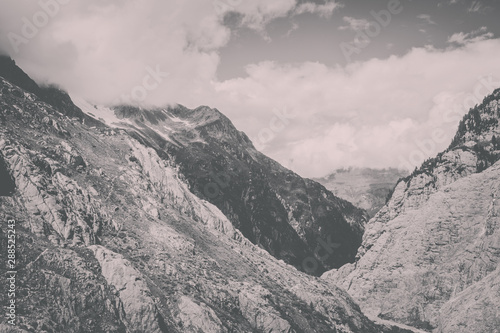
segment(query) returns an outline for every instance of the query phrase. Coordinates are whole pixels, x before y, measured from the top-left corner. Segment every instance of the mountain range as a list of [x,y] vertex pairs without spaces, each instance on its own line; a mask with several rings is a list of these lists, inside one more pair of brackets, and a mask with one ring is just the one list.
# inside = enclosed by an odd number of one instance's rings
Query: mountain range
[[368,215],[372,217],[384,206],[396,184],[400,179],[409,175],[407,171],[394,168],[381,169],[365,168],[356,168],[351,167],[340,169],[322,178],[313,179],[323,185],[335,195],[346,200],[367,211]]
[[[379,323],[367,318],[347,293],[333,283],[313,276],[353,261],[363,233],[367,213],[334,195],[319,184],[301,177],[258,152],[244,134],[236,130],[229,120],[217,110],[203,107],[192,110],[179,106],[154,109],[120,106],[110,108],[92,105],[55,87],[41,88],[9,59],[4,57],[0,63],[0,174],[1,178],[0,217],[2,221],[15,221],[16,239],[16,327],[14,331],[2,316],[0,330],[23,332],[413,332],[394,323]],[[2,222],[2,249],[7,247],[7,226]]]
[[[374,217],[333,193],[318,182],[301,177],[259,152],[245,134],[237,130],[221,112],[205,105],[192,110],[180,105],[148,108],[127,105],[97,106],[53,86],[41,88],[8,57],[0,57],[0,192],[1,248],[6,250],[8,228],[16,228],[16,329],[7,323],[8,317],[0,318],[0,332],[348,332],[352,333],[417,332],[497,332],[500,326],[499,237],[498,199],[500,166],[499,119],[500,90],[496,90],[464,117],[449,148],[427,161],[409,175],[397,180],[393,170],[381,177],[366,176],[366,171],[349,172],[347,178],[359,180],[349,185],[337,173],[328,181],[374,195],[370,208]],[[6,284],[2,284],[0,294],[7,295]],[[386,192],[387,202],[380,206]]]

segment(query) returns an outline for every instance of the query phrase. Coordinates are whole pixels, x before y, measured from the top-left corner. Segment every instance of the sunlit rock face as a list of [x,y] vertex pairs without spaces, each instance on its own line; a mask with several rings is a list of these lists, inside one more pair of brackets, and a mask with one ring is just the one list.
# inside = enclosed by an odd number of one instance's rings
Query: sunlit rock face
[[[336,230],[354,239],[361,236],[363,212],[336,198],[319,185],[292,174],[289,179],[299,185],[297,190],[273,187],[268,170],[275,172],[275,184],[287,170],[255,151],[242,133],[231,132],[249,146],[236,148],[242,155],[231,155],[220,148],[203,132],[232,129],[220,113],[191,110],[186,115],[204,125],[199,136],[192,136],[192,128],[180,118],[180,109],[166,113],[172,120],[172,132],[159,134],[153,126],[145,128],[146,119],[138,121],[124,112],[91,106],[95,117],[74,105],[67,111],[68,96],[59,91],[61,97],[49,104],[31,92],[0,77],[0,173],[8,187],[0,195],[0,220],[16,220],[17,248],[17,328],[26,332],[408,332],[400,328],[376,324],[367,318],[347,293],[333,283],[308,275],[269,254],[300,264],[301,255],[312,255],[316,235]],[[261,176],[235,178],[235,193],[245,193],[230,200],[229,195],[215,205],[203,196],[204,178],[193,177],[196,167],[203,176],[211,173],[212,164],[203,165],[202,161],[216,161],[210,154],[227,158],[231,167],[241,163],[241,174],[263,168]],[[320,265],[339,265],[355,254],[355,245],[342,245],[340,252]],[[267,206],[257,196],[266,192],[273,213],[261,213]],[[253,227],[244,227],[243,209],[252,214]],[[276,214],[276,221],[268,226],[256,217]],[[215,149],[205,156],[195,157],[204,146],[203,141]],[[151,117],[147,122],[160,124],[168,120]],[[6,244],[6,233],[2,222],[1,243]],[[244,235],[248,228],[256,236],[250,240]],[[308,206],[304,207],[306,187],[309,192]],[[306,221],[320,207],[315,219]],[[7,328],[1,318],[0,329]],[[292,249],[296,240],[299,251]],[[226,132],[216,138],[226,137]]]
[[497,305],[500,298],[495,278],[500,258],[500,223],[499,219],[500,173],[500,146],[496,139],[500,133],[498,125],[500,90],[497,90],[480,105],[470,111],[461,123],[458,132],[449,149],[424,163],[420,169],[398,183],[391,198],[376,216],[367,223],[362,245],[358,252],[356,263],[323,274],[323,279],[336,282],[347,289],[367,313],[426,329],[436,329],[440,332],[490,332],[489,327],[498,327],[499,309]]

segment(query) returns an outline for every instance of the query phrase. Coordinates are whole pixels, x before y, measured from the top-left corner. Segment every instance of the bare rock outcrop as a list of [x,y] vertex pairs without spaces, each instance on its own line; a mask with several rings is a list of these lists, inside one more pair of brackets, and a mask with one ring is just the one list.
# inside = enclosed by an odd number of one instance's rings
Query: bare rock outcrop
[[130,264],[131,263],[120,255],[98,245],[94,245],[89,247],[93,252],[101,267],[101,272],[108,284],[116,289],[119,299],[120,318],[130,332],[150,332],[152,333],[161,332],[159,320],[161,320],[154,301],[151,296],[151,292],[148,287],[144,276]]
[[288,321],[282,318],[278,312],[270,305],[267,299],[271,297],[271,293],[260,285],[256,285],[252,286],[245,283],[238,295],[238,300],[242,314],[250,323],[252,327],[260,331],[268,333],[272,332],[287,333],[295,332]]
[[439,333],[461,333],[476,332],[500,333],[500,268],[497,269],[481,280],[467,288],[461,292],[444,304],[440,311],[439,318]]
[[183,327],[185,333],[193,332],[194,333],[200,332],[215,333],[223,333],[228,331],[212,309],[202,302],[197,303],[187,296],[182,296],[179,300],[177,317],[181,326]]

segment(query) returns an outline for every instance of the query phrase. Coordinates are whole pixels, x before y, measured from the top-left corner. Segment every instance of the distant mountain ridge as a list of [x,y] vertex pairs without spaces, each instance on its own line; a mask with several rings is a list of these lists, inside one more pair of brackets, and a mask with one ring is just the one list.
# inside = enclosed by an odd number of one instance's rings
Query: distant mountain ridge
[[314,180],[322,184],[335,195],[353,203],[354,205],[367,211],[368,215],[372,217],[384,206],[396,184],[400,179],[407,176],[409,172],[393,168],[382,169],[364,168],[355,168],[351,167],[349,168],[339,169],[327,176],[320,178],[314,178]]

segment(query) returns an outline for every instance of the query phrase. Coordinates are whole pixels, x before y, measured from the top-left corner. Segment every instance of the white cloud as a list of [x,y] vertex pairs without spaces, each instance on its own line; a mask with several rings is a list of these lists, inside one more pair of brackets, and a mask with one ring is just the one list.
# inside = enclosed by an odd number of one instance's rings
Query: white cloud
[[449,37],[447,42],[451,44],[465,45],[470,43],[474,43],[480,41],[493,38],[494,37],[493,33],[487,31],[487,28],[483,26],[483,27],[469,33],[464,33],[462,32],[456,33]]
[[[148,67],[158,68],[170,75],[158,89],[148,94],[148,103],[172,102],[184,99],[186,88],[191,87],[191,94],[208,89],[219,64],[218,50],[228,43],[231,31],[220,23],[222,13],[217,11],[212,1],[185,1],[181,0],[163,1],[152,0],[134,1],[109,1],[89,0],[84,2],[73,1],[61,7],[58,13],[45,28],[41,28],[37,36],[19,47],[20,53],[14,54],[17,62],[35,78],[48,79],[86,98],[102,103],[113,101],[142,82]],[[23,23],[21,17],[29,17],[41,9],[36,1],[19,0],[16,6],[0,2],[0,32],[13,31],[20,34]],[[8,41],[1,40],[0,45],[9,47]]]
[[48,79],[97,102],[115,101],[121,94],[130,92],[133,87],[141,83],[148,67],[160,67],[162,71],[170,73],[168,79],[163,82],[161,88],[149,93],[147,101],[151,103],[182,101],[188,89],[195,94],[209,90],[220,60],[218,51],[228,43],[232,31],[222,23],[224,16],[231,11],[241,15],[241,24],[258,31],[265,37],[265,28],[268,23],[277,18],[308,12],[327,17],[338,5],[333,1],[322,5],[307,3],[298,4],[296,0],[208,0],[144,0],[140,1],[126,0],[99,0],[73,1],[59,6],[59,10],[46,27],[40,28],[35,38],[30,38],[28,43],[18,45],[19,53],[15,52],[6,36],[9,31],[22,36],[23,16],[31,20],[34,14],[43,11],[38,1],[19,0],[14,1],[0,1],[0,50],[6,50],[15,57],[18,63],[37,79]]
[[468,12],[473,13],[480,13],[485,11],[487,7],[483,5],[481,1],[476,1],[478,0],[474,1],[473,1],[468,9]]
[[332,2],[328,2],[324,4],[317,4],[309,2],[307,3],[303,3],[298,6],[295,10],[295,14],[299,15],[305,13],[310,13],[319,15],[320,17],[329,18],[337,8],[341,7],[340,3]]
[[[453,5],[460,4],[465,7],[466,11],[469,13],[484,13],[488,10],[492,8],[491,7],[484,5],[484,3],[480,0],[467,1],[463,0],[450,0],[445,3],[447,5]],[[443,3],[441,1],[439,4],[438,2],[438,7],[442,7]]]
[[263,31],[268,23],[277,18],[288,16],[291,11],[296,8],[296,0],[288,0],[266,1],[265,0],[249,1],[241,0],[241,4],[232,10],[244,15],[242,24],[258,31]]
[[[274,109],[286,108],[299,115],[266,146],[264,152],[294,170],[307,177],[320,176],[342,166],[369,166],[376,167],[405,166],[410,168],[447,147],[454,135],[461,117],[468,111],[468,107],[464,107],[463,100],[476,89],[478,78],[491,73],[496,79],[491,86],[500,87],[500,63],[496,60],[500,50],[500,39],[473,42],[459,49],[437,50],[430,47],[414,49],[406,55],[399,57],[393,56],[384,60],[375,59],[361,63],[355,63],[345,67],[329,67],[319,63],[283,64],[264,62],[247,67],[247,77],[216,83],[216,94],[212,103],[229,116],[239,128],[247,132],[252,139],[256,140],[259,130],[268,126]],[[428,140],[436,130],[442,131],[444,139],[428,145]],[[489,93],[488,89],[481,88],[481,97]]]
[[348,25],[341,26],[340,25],[339,30],[347,30],[360,31],[368,29],[370,25],[369,21],[365,19],[357,19],[352,17],[346,16],[342,18],[347,24]]
[[429,24],[436,24],[436,22],[434,22],[431,18],[431,16],[427,14],[421,14],[416,17],[418,18],[425,21]]
[[[491,73],[500,78],[500,40],[480,38],[470,33],[450,38],[452,43],[461,43],[462,47],[439,50],[428,47],[414,49],[404,56],[351,64],[346,67],[330,67],[320,63],[281,64],[264,62],[248,66],[244,77],[218,82],[216,74],[220,59],[218,52],[229,40],[232,31],[221,23],[223,16],[230,11],[240,13],[243,24],[261,30],[272,18],[297,15],[299,7],[294,0],[266,0],[242,1],[237,5],[216,8],[217,1],[157,0],[128,1],[108,0],[87,0],[83,2],[70,2],[26,45],[21,45],[16,61],[31,75],[40,80],[48,79],[96,103],[110,102],[142,83],[149,67],[169,73],[161,85],[147,95],[147,102],[152,104],[181,103],[189,107],[209,105],[222,111],[242,130],[255,139],[263,128],[269,127],[275,109],[282,110],[286,108],[298,115],[266,145],[265,152],[305,176],[320,176],[338,167],[353,165],[378,167],[397,166],[417,145],[416,140],[425,140],[436,126],[443,129],[450,141],[459,119],[438,122],[440,112],[458,101],[473,89],[478,77]],[[36,1],[0,1],[0,45],[9,47],[4,32],[21,30],[23,16],[30,17],[41,8]],[[361,27],[364,23],[347,20],[349,27]],[[433,148],[429,156],[446,146],[446,141]],[[320,14],[322,9],[306,10],[302,7],[301,11]],[[480,30],[483,36],[488,36],[485,29]],[[238,3],[234,0],[225,3]]]
[[244,15],[241,24],[259,32],[266,41],[271,42],[271,39],[265,30],[266,27],[269,22],[275,19],[283,17],[290,17],[307,13],[314,14],[324,18],[329,18],[335,10],[341,6],[341,5],[333,1],[328,2],[324,4],[317,4],[309,2],[298,4],[296,0],[287,0],[269,1],[263,0],[244,2],[244,0],[235,0],[237,1],[241,1],[241,5],[230,9]]
[[299,25],[297,23],[293,22],[291,27],[287,32],[285,35],[285,37],[289,37],[293,32],[299,28]]

